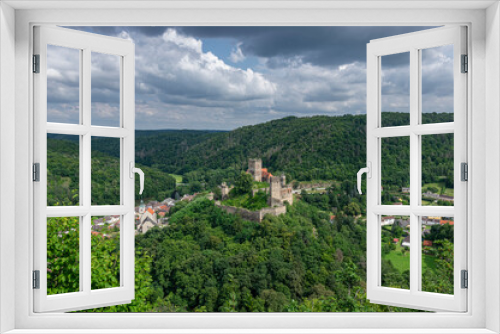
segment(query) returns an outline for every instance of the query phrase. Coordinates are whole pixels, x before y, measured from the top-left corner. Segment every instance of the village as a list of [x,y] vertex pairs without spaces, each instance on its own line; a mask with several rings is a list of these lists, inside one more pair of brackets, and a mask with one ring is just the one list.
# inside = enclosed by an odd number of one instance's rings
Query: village
[[[388,227],[392,227],[394,224],[402,228],[402,238],[392,238],[392,243],[401,245],[401,246],[406,248],[410,248],[410,221],[409,217],[405,216],[401,217],[389,216],[382,216],[380,224],[382,229],[388,230]],[[430,234],[431,226],[436,225],[447,225],[453,226],[454,222],[452,218],[443,217],[437,216],[426,216],[421,218],[422,234],[422,238],[425,239],[426,236]],[[434,245],[431,240],[427,240],[423,240],[423,246],[428,246],[430,247]]]
[[[155,201],[151,201],[147,203],[141,202],[139,206],[135,207],[135,235],[145,233],[150,229],[156,226],[163,227],[168,225],[168,214],[170,210],[178,201],[192,201],[200,193],[196,193],[192,195],[184,195],[181,199],[177,200],[171,198],[167,198],[161,202]],[[110,237],[113,232],[118,232],[120,229],[120,215],[114,215],[112,216],[105,216],[93,220],[92,225],[92,234],[96,235],[100,235],[104,237]]]

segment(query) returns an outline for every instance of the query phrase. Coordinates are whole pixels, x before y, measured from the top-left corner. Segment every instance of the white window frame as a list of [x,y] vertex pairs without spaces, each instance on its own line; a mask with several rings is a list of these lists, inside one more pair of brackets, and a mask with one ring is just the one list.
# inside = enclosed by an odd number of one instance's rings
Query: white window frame
[[[16,329],[14,333],[36,333],[38,329],[50,329],[68,333],[75,329],[87,329],[93,333],[105,332],[97,329],[127,329],[129,334],[135,328],[166,329],[162,332],[186,332],[177,329],[193,329],[187,332],[246,332],[253,328],[255,332],[296,332],[336,333],[348,328],[350,333],[414,333],[417,328],[423,333],[491,333],[500,331],[499,244],[500,231],[496,219],[486,220],[487,215],[498,218],[500,214],[500,176],[498,172],[500,157],[499,115],[500,103],[500,14],[497,1],[476,2],[472,1],[456,2],[439,1],[427,2],[408,1],[388,2],[381,1],[361,2],[334,1],[330,2],[301,1],[287,2],[274,1],[258,3],[243,2],[223,4],[215,1],[199,3],[157,2],[123,2],[122,6],[144,9],[112,9],[117,3],[102,1],[83,1],[73,4],[57,2],[20,2],[11,0],[1,4],[0,23],[0,40],[1,45],[0,68],[10,74],[10,78],[0,77],[1,110],[0,135],[0,180],[2,184],[0,194],[1,234],[0,263],[2,271],[0,282],[2,300],[0,304],[1,331]],[[353,25],[423,25],[464,24],[469,27],[469,50],[471,75],[468,80],[469,91],[468,142],[470,158],[469,208],[468,212],[469,224],[468,262],[470,285],[468,292],[468,313],[400,314],[192,314],[33,314],[31,279],[32,261],[29,256],[32,245],[32,184],[30,180],[32,148],[32,112],[30,62],[32,39],[31,31],[34,24],[81,25]],[[15,226],[4,223],[13,215],[7,215],[5,207],[15,204]],[[9,135],[15,135],[15,146],[6,141]],[[15,203],[9,198],[15,185]],[[15,128],[15,134],[7,129],[8,125]],[[15,167],[15,181],[11,181],[12,173]],[[12,185],[10,189],[5,189],[4,184]],[[10,6],[20,8],[16,13]],[[14,76],[15,86],[10,85]]]

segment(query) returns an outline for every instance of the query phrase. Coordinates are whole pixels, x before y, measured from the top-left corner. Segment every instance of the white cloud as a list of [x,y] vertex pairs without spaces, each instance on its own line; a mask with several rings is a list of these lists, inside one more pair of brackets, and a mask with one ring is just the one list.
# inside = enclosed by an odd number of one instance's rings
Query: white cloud
[[246,101],[269,99],[277,89],[275,84],[263,75],[250,69],[244,70],[230,66],[221,59],[212,53],[202,51],[202,42],[193,38],[180,35],[174,29],[169,29],[160,37],[144,37],[136,47],[138,60],[136,64],[138,81],[138,92],[156,95],[162,102],[174,104],[179,103],[196,106],[205,106],[223,105],[231,102],[235,106]]
[[167,29],[163,36],[163,40],[166,42],[171,42],[179,47],[184,48],[190,49],[201,54],[202,50],[202,42],[194,38],[190,37],[183,36],[178,34],[176,30],[172,29]]
[[238,43],[235,48],[233,48],[229,57],[230,61],[231,61],[234,63],[236,63],[244,61],[246,58],[242,51],[240,47],[242,43]]
[[305,63],[295,60],[286,66],[268,70],[265,74],[278,84],[279,89],[274,98],[273,110],[281,112],[281,116],[292,115],[299,116],[325,114],[330,115],[337,115],[349,113],[359,114],[364,113],[366,109],[365,105],[366,85],[365,81],[366,71],[363,64],[355,63],[329,68]]

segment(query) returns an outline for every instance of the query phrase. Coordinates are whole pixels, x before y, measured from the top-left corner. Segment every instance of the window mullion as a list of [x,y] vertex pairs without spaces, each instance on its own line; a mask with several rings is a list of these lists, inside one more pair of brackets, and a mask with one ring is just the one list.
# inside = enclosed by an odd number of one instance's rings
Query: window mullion
[[[83,280],[82,289],[85,292],[90,293],[91,289],[91,214],[90,211],[84,215],[80,238],[81,242],[81,250],[80,254],[83,273],[81,276]],[[91,124],[91,50],[87,48],[83,50],[82,65],[82,84],[81,88],[82,104],[82,122],[83,126],[89,129]],[[91,134],[88,130],[82,137],[82,157],[80,161],[80,165],[83,173],[81,188],[83,189],[82,202],[85,207],[90,209],[91,203]]]
[[410,50],[410,126],[412,130],[410,134],[410,206],[411,210],[410,219],[410,291],[414,293],[418,292],[420,277],[420,259],[418,246],[420,238],[418,226],[418,217],[414,211],[420,203],[420,191],[421,186],[420,181],[420,136],[416,134],[414,130],[418,125],[419,121],[420,91],[420,80],[419,76],[420,60],[418,49],[414,48]]

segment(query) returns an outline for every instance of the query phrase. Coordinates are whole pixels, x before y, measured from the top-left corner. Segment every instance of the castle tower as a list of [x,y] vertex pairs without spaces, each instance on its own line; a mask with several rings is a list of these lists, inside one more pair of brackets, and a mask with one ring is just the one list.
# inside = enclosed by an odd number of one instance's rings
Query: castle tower
[[281,177],[281,185],[283,188],[286,187],[286,178],[285,174],[282,174]]
[[281,177],[276,176],[272,176],[270,179],[270,189],[269,204],[271,207],[276,206],[281,206],[283,203],[281,199],[282,197]]
[[262,160],[260,159],[249,159],[248,163],[249,169],[249,173],[253,176],[253,180],[259,182],[263,181],[262,180]]

